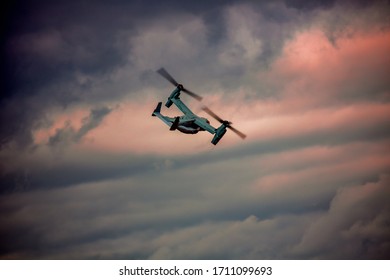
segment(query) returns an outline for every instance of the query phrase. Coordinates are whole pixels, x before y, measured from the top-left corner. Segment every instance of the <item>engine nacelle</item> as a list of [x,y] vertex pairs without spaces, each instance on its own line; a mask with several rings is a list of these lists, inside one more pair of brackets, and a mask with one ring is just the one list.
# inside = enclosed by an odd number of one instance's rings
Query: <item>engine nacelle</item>
[[179,86],[181,85],[179,85],[171,94],[168,98],[167,103],[166,101],[165,106],[169,108],[173,103],[171,99],[175,98],[179,99],[181,89],[183,88]]
[[226,127],[223,123],[216,131],[214,136],[211,142],[211,143],[215,145],[219,142],[226,132]]
[[173,103],[171,99],[169,98],[165,104],[165,106],[169,108]]

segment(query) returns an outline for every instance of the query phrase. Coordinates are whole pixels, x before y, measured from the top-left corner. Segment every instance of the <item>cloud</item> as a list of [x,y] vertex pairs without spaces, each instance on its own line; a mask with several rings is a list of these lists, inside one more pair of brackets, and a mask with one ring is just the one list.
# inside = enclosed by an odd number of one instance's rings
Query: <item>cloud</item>
[[102,120],[113,110],[107,107],[102,107],[100,108],[96,108],[91,110],[89,116],[82,119],[81,127],[76,131],[72,128],[69,122],[65,122],[65,127],[57,129],[55,135],[51,136],[48,140],[48,145],[53,146],[60,144],[64,142],[77,142],[81,140],[88,132],[94,129],[99,126]]
[[389,256],[388,249],[390,244],[389,235],[390,229],[388,225],[389,218],[389,177],[385,174],[378,182],[370,183],[360,186],[341,189],[333,200],[329,211],[320,216],[306,231],[301,241],[294,249],[305,258],[311,255],[316,255],[316,258],[357,259],[387,259]]
[[352,102],[365,100],[376,101],[383,101],[388,99],[388,82],[384,75],[389,71],[390,57],[387,51],[390,45],[390,31],[374,32],[366,34],[355,34],[350,37],[341,36],[337,40],[337,46],[332,45],[323,32],[317,29],[304,32],[297,35],[293,40],[286,44],[282,55],[274,64],[272,77],[276,82],[283,78],[288,81],[282,91],[287,98],[302,99],[313,102],[317,106],[326,102]]
[[[7,92],[0,100],[2,119],[8,121],[1,127],[0,174],[1,186],[0,201],[0,257],[6,259],[97,259],[201,259],[218,258],[241,259],[375,259],[388,257],[388,206],[389,141],[388,116],[389,86],[386,74],[389,67],[389,35],[387,21],[388,4],[380,1],[356,4],[350,1],[315,1],[309,4],[298,1],[279,1],[267,3],[213,1],[213,3],[172,1],[150,6],[138,1],[107,3],[86,1],[83,5],[68,3],[26,5],[25,13],[16,13],[6,37]],[[204,104],[249,136],[244,141],[229,131],[218,146],[211,145],[211,134],[186,135],[173,131],[151,114],[157,103],[164,100],[173,88],[153,70],[165,66],[178,81],[204,97]],[[200,110],[202,104],[182,95],[182,100],[201,116],[209,117],[212,124],[218,123]],[[178,110],[164,107],[162,112],[169,116],[180,115]]]
[[[68,188],[55,188],[27,193],[16,193],[2,196],[1,211],[8,214],[2,217],[2,231],[5,237],[10,236],[14,239],[19,226],[24,225],[28,238],[22,235],[13,243],[21,245],[3,248],[3,256],[10,258],[9,252],[18,252],[20,258],[156,258],[235,258],[339,258],[333,249],[328,255],[321,255],[323,247],[311,254],[310,247],[299,250],[295,248],[306,234],[310,235],[309,229],[329,213],[333,213],[333,206],[338,199],[340,189],[359,188],[360,183],[378,179],[380,172],[386,173],[389,165],[386,154],[387,146],[385,142],[380,145],[376,143],[362,143],[324,148],[320,146],[289,151],[272,152],[262,156],[255,155],[214,162],[207,160],[201,164],[195,162],[191,164],[174,158],[168,163],[161,162],[158,168],[151,164],[157,160],[147,163],[148,171],[135,171],[134,167],[126,169],[125,162],[132,160],[126,155],[121,162],[114,158],[78,155],[73,162],[58,166],[58,172],[50,171],[52,178],[45,182],[38,182],[38,186],[51,185],[57,182],[68,183]],[[39,253],[34,245],[28,249],[27,244],[45,244],[46,252]],[[357,250],[356,239],[347,239],[346,243]],[[110,172],[122,172],[121,177],[109,177]],[[74,174],[69,182],[60,174]],[[87,175],[88,181],[78,180],[79,175]],[[95,181],[88,174],[88,168],[95,174]],[[386,181],[380,176],[381,185],[386,186]],[[372,196],[368,196],[366,202],[369,207]],[[359,221],[359,215],[349,219]],[[225,247],[229,239],[232,247]],[[106,169],[107,165],[113,166],[111,170]],[[350,210],[357,208],[352,203]],[[375,214],[377,208],[369,210]],[[352,254],[344,258],[357,257]],[[361,258],[371,258],[370,254]],[[66,167],[76,165],[74,169]],[[328,244],[319,240],[319,244]],[[96,180],[101,175],[102,180]]]
[[173,18],[169,17],[159,18],[157,22],[153,22],[150,26],[144,27],[141,33],[131,39],[131,43],[132,50],[130,60],[140,69],[158,69],[159,65],[168,65],[174,60],[178,60],[186,63],[198,56],[199,56],[206,42],[206,28],[202,20],[196,17],[189,15],[181,14]]
[[[184,259],[188,258],[203,259],[238,259],[283,258],[283,252],[290,242],[294,243],[294,239],[298,239],[300,235],[300,231],[305,224],[305,221],[295,217],[279,217],[268,220],[260,220],[253,216],[249,216],[247,219],[241,220],[210,224],[206,223],[198,226],[171,232],[160,237],[154,242],[160,245],[150,258],[155,259]],[[290,223],[294,223],[294,228],[290,227]]]
[[227,42],[219,56],[220,63],[224,66],[236,67],[242,65],[246,65],[257,59],[262,54],[262,42],[254,33],[256,29],[258,16],[249,6],[244,6],[238,7],[236,6],[227,10],[225,14],[226,22],[227,36],[226,40]]

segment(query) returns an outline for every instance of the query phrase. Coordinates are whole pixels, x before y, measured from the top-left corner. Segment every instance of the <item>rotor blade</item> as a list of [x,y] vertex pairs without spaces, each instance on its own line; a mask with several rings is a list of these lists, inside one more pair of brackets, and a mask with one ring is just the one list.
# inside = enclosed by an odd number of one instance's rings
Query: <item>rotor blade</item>
[[245,137],[247,136],[233,127],[232,126],[228,126],[228,128],[229,128],[234,132],[240,137],[243,139],[247,138]]
[[203,100],[202,99],[202,97],[184,88],[183,89],[182,91],[186,92],[186,93],[194,98],[199,101]]
[[203,107],[202,108],[202,109],[217,120],[221,123],[222,123],[225,121],[222,119],[207,107],[205,106]]
[[227,123],[226,127],[230,129],[234,132],[240,137],[243,139],[246,138],[246,135],[241,132],[233,127],[231,126],[231,122],[224,121],[223,119],[222,119],[207,107],[205,105],[202,109],[217,120],[221,123]]
[[[175,86],[179,86],[179,84],[163,67],[156,71],[158,72],[158,73],[170,82]],[[196,100],[201,101],[202,99],[202,97],[192,92],[187,89],[183,88],[181,84],[181,90],[185,92],[189,95],[196,99]]]
[[178,86],[179,84],[164,68],[160,68],[157,72],[158,73],[170,82],[175,86]]

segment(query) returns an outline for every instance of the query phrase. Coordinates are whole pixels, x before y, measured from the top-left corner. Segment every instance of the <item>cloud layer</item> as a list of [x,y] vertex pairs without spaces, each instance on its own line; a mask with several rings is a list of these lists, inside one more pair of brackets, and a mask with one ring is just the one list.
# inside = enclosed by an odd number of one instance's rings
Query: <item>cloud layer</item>
[[[4,49],[6,81],[5,94],[1,97],[0,208],[0,258],[8,259],[389,259],[389,212],[390,86],[388,76],[390,69],[390,33],[388,17],[389,5],[384,1],[365,2],[343,1],[274,1],[270,4],[241,1],[186,2],[172,1],[151,6],[137,1],[99,2],[79,4],[40,2],[34,6],[27,1],[24,5],[15,5],[9,9]],[[217,146],[211,145],[211,134],[186,135],[173,131],[151,114],[157,103],[165,100],[173,87],[153,71],[163,66],[186,87],[205,97],[202,102],[249,136],[244,142],[229,131]],[[197,113],[218,124],[201,110],[202,104],[183,96],[183,100]],[[178,109],[162,107],[162,113],[172,117],[180,114]]]

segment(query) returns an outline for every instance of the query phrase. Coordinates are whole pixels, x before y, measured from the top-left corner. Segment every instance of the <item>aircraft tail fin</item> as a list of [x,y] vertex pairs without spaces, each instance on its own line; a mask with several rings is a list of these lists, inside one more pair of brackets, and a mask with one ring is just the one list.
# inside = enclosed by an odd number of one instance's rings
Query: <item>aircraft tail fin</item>
[[161,111],[162,102],[159,102],[157,106],[152,114],[152,116],[156,116],[156,113],[160,113]]

